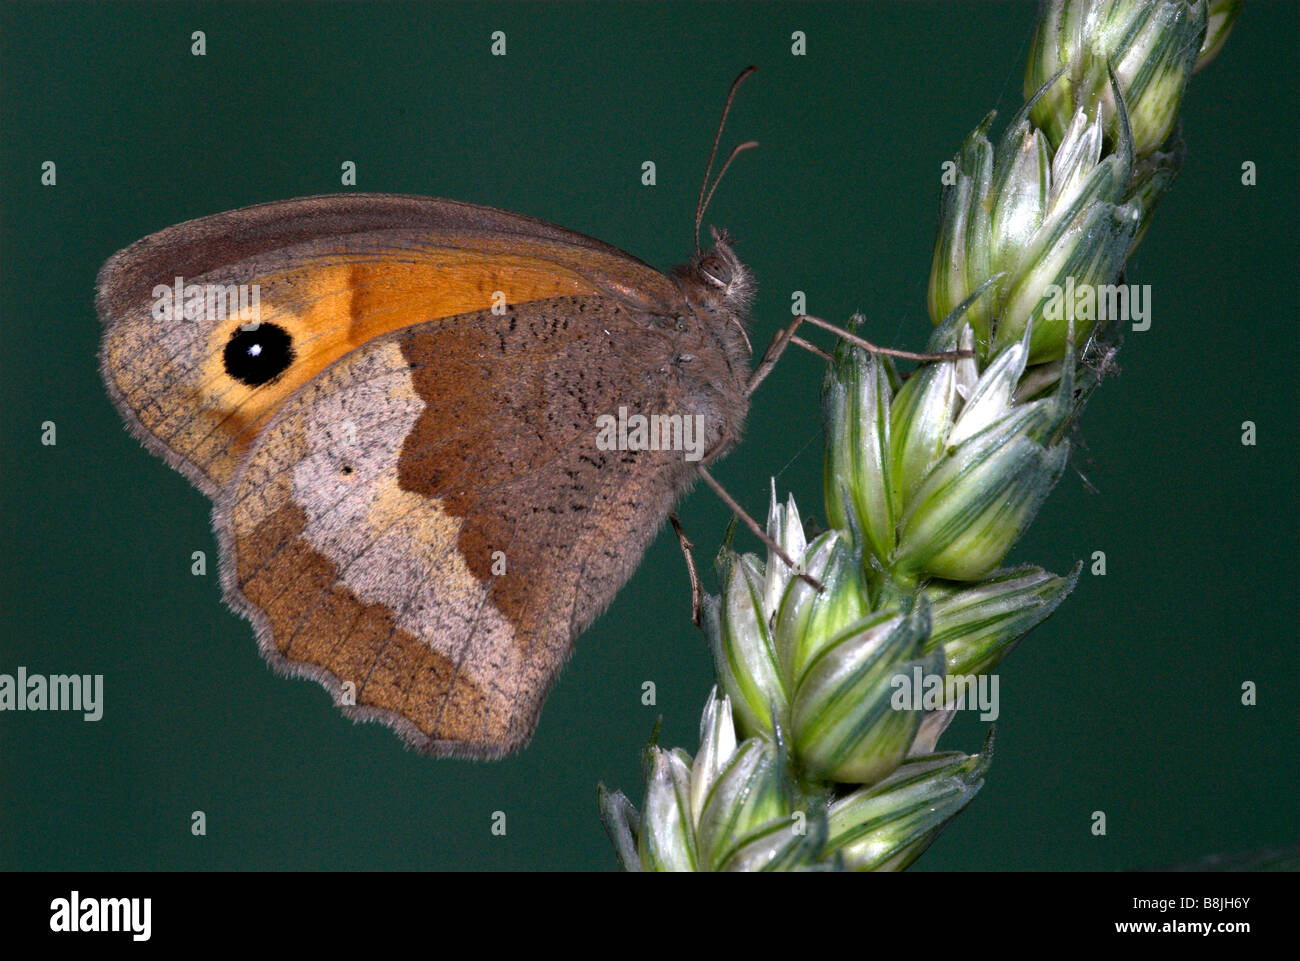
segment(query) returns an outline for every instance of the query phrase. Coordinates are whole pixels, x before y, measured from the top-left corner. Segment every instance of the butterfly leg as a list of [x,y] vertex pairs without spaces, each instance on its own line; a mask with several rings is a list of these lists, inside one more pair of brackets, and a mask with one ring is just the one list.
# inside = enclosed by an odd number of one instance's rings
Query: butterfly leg
[[669,519],[676,535],[686,563],[690,581],[692,601],[692,621],[698,628],[702,623],[703,590],[699,580],[692,552],[694,545],[686,536],[677,516],[674,512],[669,514]]
[[778,332],[749,379],[745,394],[751,395],[772,370],[780,357],[791,343],[801,347],[829,361],[831,357],[826,352],[796,335],[797,328],[805,322],[829,331],[841,338],[872,353],[925,362],[952,360],[973,355],[971,351],[955,351],[934,353],[914,352],[878,346],[855,334],[812,315],[798,315],[788,327]]
[[824,585],[817,579],[803,570],[789,555],[743,508],[721,485],[705,467],[701,466],[698,470],[702,478],[733,513],[781,560],[799,577],[819,592],[824,591]]
[[950,360],[973,356],[973,351],[924,352],[914,352],[878,346],[857,335],[820,318],[809,315],[803,315],[798,319],[832,332],[840,338],[860,347],[869,352],[922,362],[930,362]]
[[777,333],[750,377],[746,387],[746,396],[751,395],[772,370],[787,346],[793,343],[806,349],[829,361],[830,357],[819,348],[796,335],[796,331],[807,318],[803,314],[794,318],[790,325]]

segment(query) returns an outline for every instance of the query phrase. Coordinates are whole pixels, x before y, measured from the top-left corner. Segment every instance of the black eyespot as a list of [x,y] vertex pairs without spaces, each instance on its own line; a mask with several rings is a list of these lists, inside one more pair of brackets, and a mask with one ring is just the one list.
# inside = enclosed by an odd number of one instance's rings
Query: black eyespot
[[288,368],[294,357],[291,337],[284,329],[274,324],[263,323],[252,329],[238,328],[224,349],[224,363],[226,372],[235,379],[249,386],[258,386],[274,380]]
[[351,475],[355,469],[350,465],[344,465],[341,470],[341,473],[346,476]]

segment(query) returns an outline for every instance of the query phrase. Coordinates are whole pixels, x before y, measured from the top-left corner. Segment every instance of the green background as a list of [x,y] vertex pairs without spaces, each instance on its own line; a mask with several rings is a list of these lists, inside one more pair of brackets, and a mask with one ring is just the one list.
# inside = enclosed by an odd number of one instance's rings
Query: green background
[[[432,760],[410,752],[386,727],[352,725],[317,684],[275,677],[257,653],[249,625],[221,605],[206,499],[126,435],[96,373],[95,270],[115,250],[168,224],[257,202],[340,190],[340,163],[358,163],[358,189],[446,196],[526,213],[599,237],[665,270],[688,256],[695,197],[727,84],[749,62],[760,68],[741,95],[724,142],[762,141],[733,167],[705,222],[728,226],[760,283],[753,335],[760,348],[789,317],[791,291],[807,291],[809,311],[839,321],[861,308],[874,341],[919,348],[929,332],[924,303],[942,164],[989,108],[1016,111],[1035,10],[1031,4],[683,5],[5,5],[0,13],[0,118],[4,551],[0,553],[0,671],[104,673],[106,711],[94,725],[73,714],[0,714],[0,867],[16,869],[614,869],[615,860],[596,813],[598,780],[640,797],[639,754],[659,713],[664,744],[695,749],[699,712],[713,679],[704,638],[689,623],[686,572],[667,530],[612,607],[582,638],[526,752],[498,764]],[[983,792],[919,863],[919,869],[1119,869],[1183,862],[1207,854],[1294,843],[1297,832],[1297,5],[1250,3],[1218,61],[1194,78],[1184,106],[1188,164],[1130,265],[1128,281],[1153,287],[1152,329],[1126,337],[1120,378],[1106,383],[1087,411],[1074,464],[1011,559],[1062,571],[1104,549],[1109,574],[1083,577],[1073,596],[1002,665],[997,755]],[[752,513],[764,512],[769,474],[820,519],[819,362],[802,352],[784,361],[756,398],[745,442],[716,472]],[[706,562],[728,522],[724,507],[703,487],[679,511]],[[976,751],[984,728],[970,715],[945,734],[945,747]],[[191,551],[208,552],[210,576],[190,575]],[[508,57],[489,56],[489,35],[507,32]],[[191,811],[207,812],[208,836],[190,835]],[[57,187],[39,185],[42,161],[57,162]],[[791,31],[807,33],[807,56],[790,56]],[[207,56],[190,55],[191,31],[206,31]],[[642,161],[656,161],[658,186],[640,185]],[[1258,447],[1240,444],[1242,421],[1257,423]],[[1258,684],[1258,706],[1240,705],[1242,682]],[[1240,185],[1244,160],[1258,164],[1258,186]],[[1108,836],[1089,833],[1094,810],[1107,812]],[[57,422],[57,447],[38,442],[45,420]],[[658,706],[640,704],[643,681],[657,683]],[[495,810],[507,812],[507,836],[490,834]]]

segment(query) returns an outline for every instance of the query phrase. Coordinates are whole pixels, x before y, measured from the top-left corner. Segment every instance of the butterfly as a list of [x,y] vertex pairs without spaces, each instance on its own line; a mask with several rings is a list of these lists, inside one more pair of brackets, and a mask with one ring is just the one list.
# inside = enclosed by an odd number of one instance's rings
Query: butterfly
[[348,716],[387,723],[419,750],[438,756],[501,757],[525,745],[575,640],[626,582],[677,500],[709,464],[737,443],[747,413],[751,355],[747,333],[754,281],[722,232],[684,266],[665,274],[613,246],[530,217],[450,200],[386,194],[339,194],[261,204],[168,227],[112,255],[99,272],[96,305],[104,327],[99,361],[108,393],[133,435],[211,498],[225,600],[253,623],[262,653],[276,670],[320,681]]

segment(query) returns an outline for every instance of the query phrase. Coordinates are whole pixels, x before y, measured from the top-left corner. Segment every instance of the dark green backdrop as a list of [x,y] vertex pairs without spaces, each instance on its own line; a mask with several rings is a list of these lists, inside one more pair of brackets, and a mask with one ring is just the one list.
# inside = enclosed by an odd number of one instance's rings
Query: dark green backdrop
[[[3,548],[0,558],[0,671],[104,673],[107,710],[97,725],[68,714],[0,714],[0,867],[53,869],[611,869],[615,863],[594,805],[600,779],[640,799],[639,754],[660,712],[664,743],[692,749],[712,670],[702,636],[689,625],[685,571],[670,533],[660,535],[638,574],[580,643],[527,751],[499,764],[434,761],[409,752],[388,729],[347,722],[315,683],[276,678],[257,654],[249,626],[222,606],[215,577],[190,575],[191,551],[216,553],[205,498],[126,435],[99,382],[92,281],[104,258],[143,235],[185,219],[263,201],[338,190],[341,161],[358,163],[358,189],[442,195],[523,212],[602,238],[664,269],[688,256],[694,200],[726,86],[746,63],[760,67],[737,104],[727,140],[761,140],[725,181],[707,221],[729,227],[761,283],[754,338],[763,344],[789,316],[791,291],[807,291],[809,311],[840,320],[861,308],[873,340],[917,348],[928,334],[924,303],[942,163],[989,108],[1018,109],[1033,6],[974,4],[750,5],[8,5],[0,12],[0,151],[3,223]],[[1214,853],[1294,843],[1297,830],[1297,5],[1250,3],[1218,61],[1195,77],[1184,107],[1189,163],[1129,268],[1129,281],[1153,285],[1153,326],[1124,343],[1121,375],[1088,408],[1077,465],[1098,491],[1069,472],[1013,557],[1060,571],[1104,549],[1110,573],[1091,578],[1003,665],[998,753],[984,791],[918,865],[928,869],[1112,869],[1167,864]],[[757,397],[746,441],[717,472],[752,512],[763,512],[769,475],[820,518],[819,364],[807,354],[786,361]],[[703,488],[679,512],[707,558],[718,545],[728,514]],[[963,717],[943,743],[975,751],[982,725]],[[507,32],[508,57],[489,56],[491,31]],[[190,836],[190,812],[207,812],[208,836]],[[657,682],[658,708],[640,705],[642,681]],[[1108,813],[1109,836],[1090,834],[1092,811]],[[57,162],[57,187],[40,186],[42,161]],[[793,30],[808,34],[808,56],[790,56]],[[1258,424],[1258,447],[1239,443],[1243,420]],[[642,161],[657,162],[658,186],[640,185]],[[1240,705],[1242,682],[1258,684],[1258,707]],[[1258,164],[1258,187],[1239,183],[1244,160]],[[207,56],[189,54],[193,30],[206,31]],[[57,447],[38,442],[45,420],[57,422]],[[506,837],[489,832],[494,810],[508,813]]]

